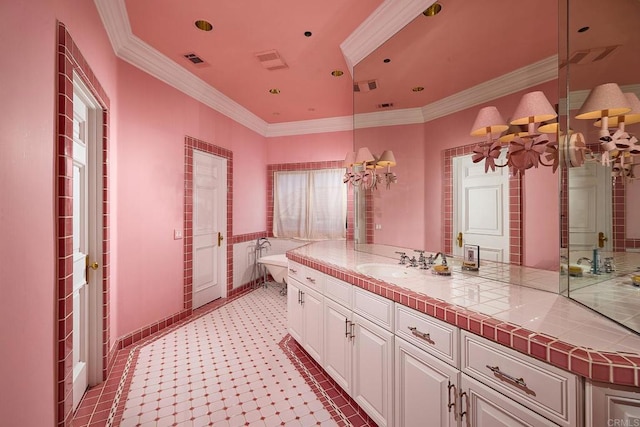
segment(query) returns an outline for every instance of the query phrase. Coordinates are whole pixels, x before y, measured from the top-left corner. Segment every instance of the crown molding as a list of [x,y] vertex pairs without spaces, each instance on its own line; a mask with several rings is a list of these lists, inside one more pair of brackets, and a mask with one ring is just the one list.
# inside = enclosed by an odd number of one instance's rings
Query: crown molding
[[269,124],[265,137],[273,137],[297,135],[345,131],[349,131],[353,130],[353,116],[338,117],[290,122]]
[[340,46],[350,73],[353,77],[353,67],[359,62],[384,43],[392,36],[414,19],[434,2],[434,0],[385,0]]
[[261,135],[266,136],[268,124],[245,108],[206,83],[202,80],[132,34],[124,0],[95,0],[95,3],[115,52],[118,57],[186,94]]
[[401,125],[421,123],[425,122],[422,110],[422,108],[412,108],[408,109],[404,109],[358,114],[354,116],[354,125],[356,129],[375,127]]

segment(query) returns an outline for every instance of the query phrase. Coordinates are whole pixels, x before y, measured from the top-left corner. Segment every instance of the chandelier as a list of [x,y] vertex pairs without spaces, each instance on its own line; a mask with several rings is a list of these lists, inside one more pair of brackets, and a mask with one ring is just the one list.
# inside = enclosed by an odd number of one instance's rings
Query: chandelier
[[586,158],[596,160],[607,166],[611,166],[613,179],[620,177],[631,179],[635,178],[633,170],[636,156],[640,155],[640,145],[637,138],[626,130],[626,126],[640,122],[640,101],[635,93],[624,93],[616,83],[606,83],[593,88],[590,92],[575,118],[580,120],[595,119],[594,125],[600,128],[599,139],[601,153],[595,153],[590,150],[586,150]]
[[[397,182],[397,178],[395,173],[391,172],[391,167],[397,164],[392,151],[390,150],[383,151],[379,157],[373,155],[367,147],[361,147],[357,152],[351,152],[347,153],[344,163],[344,167],[347,168],[343,181],[344,183],[367,190],[376,190],[379,183],[384,183],[389,190],[391,185]],[[385,169],[383,173],[378,172]]]
[[[555,123],[548,123],[557,117],[556,111],[541,90],[524,94],[513,114],[513,118],[508,125],[496,107],[490,106],[480,109],[472,128],[470,136],[485,136],[486,140],[474,147],[472,161],[476,163],[485,160],[485,173],[489,170],[495,171],[496,167],[509,167],[512,174],[524,174],[527,169],[541,165],[553,167],[554,173],[559,163],[558,142],[550,142],[546,133],[556,132],[552,128]],[[506,160],[501,163],[497,162],[500,157],[502,149],[507,147],[507,153]],[[538,128],[539,124],[545,122],[546,129]],[[500,136],[504,131],[508,131],[506,135]]]

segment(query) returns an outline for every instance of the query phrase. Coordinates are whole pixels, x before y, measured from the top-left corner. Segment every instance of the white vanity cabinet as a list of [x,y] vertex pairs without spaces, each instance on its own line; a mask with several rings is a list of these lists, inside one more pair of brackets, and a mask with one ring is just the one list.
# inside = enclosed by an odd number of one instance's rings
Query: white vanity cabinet
[[458,405],[458,415],[461,426],[486,427],[527,427],[558,426],[556,424],[522,405],[465,374],[461,374]]
[[[392,426],[393,392],[393,333],[390,327],[392,323],[393,302],[373,294],[367,295],[359,294],[365,291],[329,277],[327,281],[324,303],[324,369],[379,426]],[[368,318],[363,317],[360,313],[366,313]],[[354,313],[354,304],[359,313]]]
[[457,425],[457,409],[456,400],[460,374],[458,369],[441,361],[415,346],[400,338],[396,337],[395,342],[395,392],[394,419],[396,427],[408,427],[426,425],[446,427],[453,427]]
[[[461,334],[461,371],[463,375],[462,393],[467,393],[467,402],[479,401],[479,407],[470,406],[467,410],[470,419],[474,419],[481,415],[475,412],[484,410],[480,398],[473,396],[482,393],[465,389],[464,383],[466,375],[499,392],[502,398],[523,406],[558,425],[571,427],[582,424],[581,410],[581,395],[582,381],[580,377],[463,330]],[[545,422],[533,423],[533,425],[552,425]],[[461,396],[461,404],[465,406],[465,398]],[[505,401],[497,406],[504,407]],[[525,421],[521,425],[530,425]],[[522,413],[527,413],[522,407]]]
[[376,423],[379,427],[392,426],[393,392],[393,354],[394,336],[392,332],[356,314],[353,314],[354,334],[353,338],[354,342],[352,360],[352,397],[358,404]]
[[587,381],[585,386],[586,418],[585,426],[589,427],[608,426],[640,426],[640,394],[638,388]]
[[[289,333],[318,363],[322,365],[324,335],[323,330],[323,291],[324,277],[321,273],[296,264],[296,272],[302,272],[295,280],[292,276],[290,264],[287,297],[287,321]],[[309,285],[302,284],[298,279],[308,281]]]

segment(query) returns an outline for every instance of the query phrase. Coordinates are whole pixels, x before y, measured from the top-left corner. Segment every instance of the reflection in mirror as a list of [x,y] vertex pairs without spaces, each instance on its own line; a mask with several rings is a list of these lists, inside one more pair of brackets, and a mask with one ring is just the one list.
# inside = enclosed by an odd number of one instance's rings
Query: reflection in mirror
[[640,95],[640,56],[637,51],[640,41],[640,2],[636,0],[621,0],[609,4],[603,9],[600,2],[589,0],[569,0],[570,14],[561,31],[569,33],[566,66],[568,75],[568,102],[561,113],[569,117],[567,127],[573,134],[564,146],[568,161],[567,180],[563,187],[567,192],[567,217],[566,238],[568,242],[568,251],[563,270],[569,297],[640,333],[640,289],[634,282],[640,266],[640,184],[635,181],[637,173],[635,163],[640,163],[640,149],[633,135],[640,136],[640,116],[635,116],[635,96]]
[[[559,173],[545,167],[528,169],[524,176],[510,174],[507,168],[501,170],[502,178],[485,173],[484,164],[470,162],[474,147],[485,138],[470,135],[477,113],[483,107],[495,105],[509,121],[524,94],[541,90],[553,106],[558,105],[558,2],[523,0],[516,9],[509,0],[492,0],[482,2],[440,1],[442,11],[434,16],[420,15],[354,67],[354,104],[355,150],[366,146],[375,154],[391,148],[398,164],[393,168],[398,180],[393,187],[361,192],[360,200],[366,207],[359,217],[360,243],[373,243],[456,255],[463,244],[486,244],[473,241],[474,230],[488,229],[488,234],[501,234],[503,250],[492,259],[504,262],[500,275],[481,267],[479,274],[518,283],[521,270],[511,269],[510,264],[553,271],[551,282],[556,292],[559,260]],[[506,22],[518,22],[517,34],[535,34],[535,37],[508,37],[505,32]],[[475,177],[475,181],[458,185],[464,175]],[[464,208],[471,203],[484,202],[483,208]],[[475,215],[470,218],[464,214],[465,210]]]

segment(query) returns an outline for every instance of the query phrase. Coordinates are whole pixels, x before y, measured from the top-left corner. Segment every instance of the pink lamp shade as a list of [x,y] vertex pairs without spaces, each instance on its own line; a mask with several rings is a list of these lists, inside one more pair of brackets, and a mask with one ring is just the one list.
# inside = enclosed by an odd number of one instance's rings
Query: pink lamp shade
[[523,95],[513,115],[513,118],[510,124],[515,125],[525,125],[531,123],[540,123],[557,117],[557,113],[542,91],[535,91]]
[[354,152],[348,152],[345,158],[344,163],[344,167],[350,168],[355,162],[356,153]]
[[505,134],[499,138],[499,142],[507,143],[513,141],[517,137],[522,137],[528,135],[528,133],[524,127],[516,125],[510,125]]
[[393,152],[390,150],[385,150],[387,151],[383,151],[380,157],[377,162],[378,165],[383,167],[392,166],[396,166],[396,161]]
[[470,135],[473,136],[481,136],[489,134],[498,134],[508,129],[508,126],[496,107],[491,106],[480,109],[473,125]]
[[[630,111],[622,115],[609,118],[608,122],[609,126],[614,127],[618,126],[619,122],[623,122],[627,125],[638,123],[640,122],[640,100],[634,92],[623,93],[626,98],[631,109]],[[599,120],[594,123],[594,125],[600,127],[602,122]]]
[[356,164],[360,164],[373,161],[376,159],[367,147],[362,147],[358,149],[355,161]]
[[593,88],[575,117],[577,119],[598,119],[604,117],[610,117],[623,115],[631,111],[628,101],[619,87],[616,83],[606,83]]

